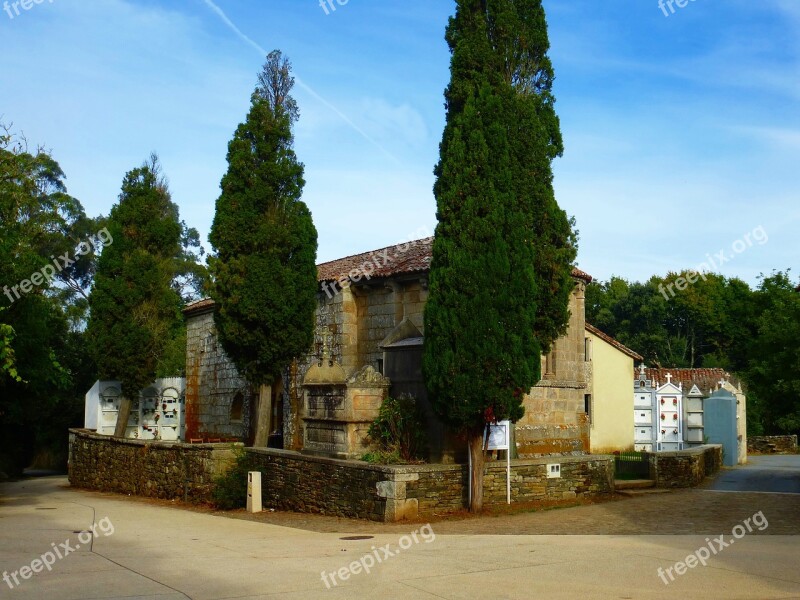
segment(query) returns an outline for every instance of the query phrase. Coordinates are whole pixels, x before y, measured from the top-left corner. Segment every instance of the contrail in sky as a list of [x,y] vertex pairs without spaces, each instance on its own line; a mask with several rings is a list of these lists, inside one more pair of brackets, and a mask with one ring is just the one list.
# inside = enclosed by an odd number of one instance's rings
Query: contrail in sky
[[[358,126],[346,115],[320,95],[312,88],[303,82],[299,77],[295,77],[295,81],[297,85],[317,100],[336,114],[346,123],[366,140],[377,148],[390,159],[399,164],[399,160]],[[204,0],[205,4],[243,41],[258,51],[261,57],[266,57],[268,52],[257,43],[241,31],[227,16],[222,9],[211,0]]]

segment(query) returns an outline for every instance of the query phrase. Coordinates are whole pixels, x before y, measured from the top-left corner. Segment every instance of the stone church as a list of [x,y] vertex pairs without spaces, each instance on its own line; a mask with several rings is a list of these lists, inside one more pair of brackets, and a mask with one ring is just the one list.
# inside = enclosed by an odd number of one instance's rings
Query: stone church
[[[362,442],[384,395],[413,394],[427,413],[430,462],[459,462],[464,453],[463,444],[451,438],[429,408],[421,371],[421,359],[424,334],[423,312],[428,293],[427,285],[433,238],[426,238],[318,264],[319,289],[314,349],[285,372],[282,383],[272,389],[269,446],[344,458],[356,458],[365,452]],[[542,380],[524,397],[525,413],[512,432],[519,458],[549,455],[580,455],[589,451],[589,422],[584,408],[589,386],[585,365],[585,287],[593,279],[587,274],[574,268],[569,327],[547,356],[542,357]],[[252,442],[254,419],[260,399],[227,359],[216,338],[213,318],[214,302],[205,298],[186,307],[187,333],[186,439],[237,438]]]

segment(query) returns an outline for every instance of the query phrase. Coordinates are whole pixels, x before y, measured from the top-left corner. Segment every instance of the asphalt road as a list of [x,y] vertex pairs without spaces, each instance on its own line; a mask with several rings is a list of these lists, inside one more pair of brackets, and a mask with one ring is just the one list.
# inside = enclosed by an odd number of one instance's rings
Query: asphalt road
[[[774,535],[773,524],[733,540],[734,532],[718,529],[717,534],[671,535],[669,514],[663,514],[658,535],[456,535],[444,533],[439,525],[403,524],[401,530],[353,537],[349,531],[319,533],[265,523],[234,519],[132,500],[125,497],[70,489],[64,477],[47,477],[0,485],[0,598],[23,600],[149,599],[154,600],[363,599],[527,600],[531,598],[603,600],[684,599],[756,600],[800,598],[800,535]],[[754,494],[728,494],[697,491],[697,495],[716,496],[716,502],[734,502]],[[759,497],[794,503],[796,496],[773,494]],[[479,519],[491,525],[495,518]]]
[[800,494],[800,455],[752,455],[748,457],[748,464],[723,470],[713,483],[708,489],[720,491],[741,492],[745,491]]

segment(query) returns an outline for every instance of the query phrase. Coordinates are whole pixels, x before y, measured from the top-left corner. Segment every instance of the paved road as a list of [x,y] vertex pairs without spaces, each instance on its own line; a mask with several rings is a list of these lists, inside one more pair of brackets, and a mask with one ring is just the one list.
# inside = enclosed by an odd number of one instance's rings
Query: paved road
[[[772,525],[762,531],[756,529],[735,539],[732,530],[720,530],[720,543],[710,542],[707,535],[670,535],[670,514],[663,514],[663,535],[457,535],[444,533],[444,523],[405,525],[398,530],[373,533],[368,539],[344,540],[348,531],[321,533],[254,521],[238,520],[115,496],[70,490],[64,478],[45,478],[0,485],[0,572],[19,585],[0,584],[0,598],[65,600],[113,598],[190,599],[195,600],[277,598],[339,598],[480,599],[579,598],[592,599],[671,598],[777,599],[800,598],[800,535],[769,535]],[[679,576],[676,563],[714,543],[705,566],[698,564]],[[753,495],[696,491],[705,495],[734,500]],[[371,556],[379,557],[368,573],[358,567]],[[57,560],[47,556],[58,547],[65,555]],[[52,564],[47,570],[41,565],[43,556]],[[793,502],[796,496],[772,495]],[[494,518],[478,519],[490,526]],[[573,509],[548,512],[567,514]]]
[[750,455],[748,459],[748,464],[724,470],[708,488],[720,491],[743,492],[771,492],[800,494],[800,455]]

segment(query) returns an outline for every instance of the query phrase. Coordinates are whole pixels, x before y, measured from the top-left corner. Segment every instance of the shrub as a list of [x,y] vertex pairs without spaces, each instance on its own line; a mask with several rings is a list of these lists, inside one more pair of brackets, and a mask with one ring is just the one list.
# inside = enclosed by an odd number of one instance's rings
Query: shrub
[[369,462],[378,462],[383,464],[405,462],[418,462],[422,457],[426,444],[424,425],[424,419],[416,398],[409,395],[402,395],[396,398],[388,397],[383,401],[378,416],[369,427],[368,434],[369,438],[376,448],[375,452],[370,452],[364,455],[363,459]]
[[379,449],[365,453],[362,457],[362,460],[374,464],[396,464],[404,462],[401,457],[399,451],[396,449],[390,451]]
[[248,456],[241,447],[234,447],[235,458],[233,464],[225,473],[215,478],[212,495],[215,506],[223,510],[229,510],[246,507],[248,473],[251,469]]

